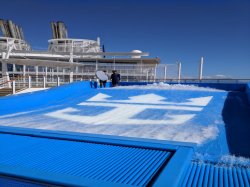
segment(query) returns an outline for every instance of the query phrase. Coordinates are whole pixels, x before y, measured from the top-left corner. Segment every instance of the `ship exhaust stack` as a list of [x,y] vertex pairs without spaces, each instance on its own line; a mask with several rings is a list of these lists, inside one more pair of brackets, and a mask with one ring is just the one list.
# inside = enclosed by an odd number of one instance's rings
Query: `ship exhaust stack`
[[51,22],[52,35],[53,39],[56,39],[57,37],[57,31],[56,24],[53,22]]
[[7,32],[4,20],[0,19],[0,28],[2,32],[2,35],[5,37],[9,36],[8,35],[8,30]]
[[18,39],[24,40],[24,35],[21,27],[17,25],[10,20],[6,20],[6,21],[2,19],[0,19],[0,29],[2,32],[2,36],[4,37]]
[[10,37],[12,38],[16,38],[15,32],[13,24],[11,20],[8,20],[8,25],[10,33]]
[[65,22],[51,22],[52,34],[53,39],[59,39],[68,38],[68,34],[67,29],[64,23]]

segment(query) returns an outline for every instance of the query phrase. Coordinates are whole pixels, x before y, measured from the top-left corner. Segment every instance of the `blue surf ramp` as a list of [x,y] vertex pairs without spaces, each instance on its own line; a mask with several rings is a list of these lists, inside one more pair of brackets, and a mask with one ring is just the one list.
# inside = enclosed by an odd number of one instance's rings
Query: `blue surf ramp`
[[89,82],[79,82],[40,92],[15,96],[5,97],[0,99],[0,123],[4,126],[22,127],[39,129],[43,129],[100,134],[156,139],[183,142],[191,142],[197,144],[195,159],[216,161],[227,155],[231,155],[232,146],[229,144],[228,133],[226,129],[228,118],[222,111],[227,111],[229,107],[223,106],[228,97],[228,92],[216,90],[182,90],[146,89],[134,87],[132,90],[125,87],[116,88],[96,89],[91,88]]

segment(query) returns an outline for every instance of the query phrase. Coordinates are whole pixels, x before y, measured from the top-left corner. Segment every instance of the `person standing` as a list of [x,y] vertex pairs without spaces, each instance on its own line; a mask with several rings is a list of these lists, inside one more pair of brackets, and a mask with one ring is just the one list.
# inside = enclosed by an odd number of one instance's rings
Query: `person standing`
[[112,83],[112,87],[115,87],[119,85],[120,79],[120,74],[116,73],[116,70],[113,70],[112,72],[111,79]]

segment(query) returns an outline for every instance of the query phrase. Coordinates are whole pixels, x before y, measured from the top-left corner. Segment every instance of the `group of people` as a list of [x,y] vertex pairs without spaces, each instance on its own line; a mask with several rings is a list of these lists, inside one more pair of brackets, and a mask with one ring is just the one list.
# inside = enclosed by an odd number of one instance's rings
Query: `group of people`
[[[110,79],[112,83],[112,87],[115,87],[119,85],[120,79],[120,74],[116,72],[118,71],[114,70],[113,70],[111,75],[110,78]],[[101,89],[103,86],[105,89],[107,81],[107,80],[99,80],[100,85]],[[108,76],[107,72],[105,71],[107,70],[102,71]]]

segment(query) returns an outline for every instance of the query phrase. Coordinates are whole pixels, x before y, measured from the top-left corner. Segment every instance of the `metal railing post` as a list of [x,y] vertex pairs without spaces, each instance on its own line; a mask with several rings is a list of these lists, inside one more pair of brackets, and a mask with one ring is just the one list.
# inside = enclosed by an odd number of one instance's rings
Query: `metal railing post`
[[154,82],[156,82],[156,76],[157,70],[157,66],[156,64],[154,71]]
[[165,64],[164,69],[164,81],[166,81],[167,77],[167,66]]
[[28,88],[31,88],[31,76],[28,76]]
[[16,92],[15,83],[15,79],[12,83],[12,94],[15,94]]
[[60,77],[58,75],[57,80],[57,86],[60,86]]
[[74,80],[73,79],[73,71],[71,69],[70,74],[70,82],[71,84]]
[[149,77],[148,73],[149,73],[147,69],[146,76],[146,81],[149,82],[148,76]]
[[43,88],[46,88],[46,78],[47,77],[43,76]]
[[178,83],[180,83],[181,77],[181,62],[177,62],[178,66]]
[[199,68],[199,80],[201,80],[203,75],[203,66],[204,60],[203,62],[203,57],[201,57]]

